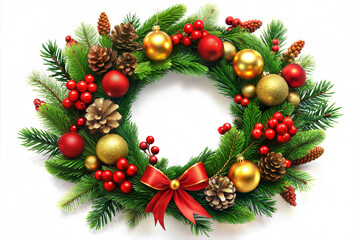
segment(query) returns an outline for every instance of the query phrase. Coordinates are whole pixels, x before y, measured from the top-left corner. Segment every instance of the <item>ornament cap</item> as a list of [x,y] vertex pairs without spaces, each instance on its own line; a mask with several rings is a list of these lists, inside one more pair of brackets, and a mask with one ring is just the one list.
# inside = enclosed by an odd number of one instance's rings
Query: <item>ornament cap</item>
[[236,160],[238,161],[236,162],[244,162],[245,160],[244,156],[242,155],[238,155]]
[[158,25],[154,25],[156,26],[153,26],[152,30],[155,31],[160,31],[160,26]]

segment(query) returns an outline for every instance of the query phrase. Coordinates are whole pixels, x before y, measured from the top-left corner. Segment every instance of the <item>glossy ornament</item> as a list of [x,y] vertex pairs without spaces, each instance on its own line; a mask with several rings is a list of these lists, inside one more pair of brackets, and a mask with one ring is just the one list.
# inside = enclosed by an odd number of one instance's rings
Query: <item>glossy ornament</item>
[[61,153],[65,156],[69,158],[73,158],[78,156],[82,153],[84,146],[84,142],[82,138],[78,133],[72,132],[67,132],[61,136],[58,142],[58,147]]
[[242,89],[242,93],[243,97],[247,98],[251,98],[250,99],[256,96],[256,87],[254,85],[250,84],[246,84]]
[[117,160],[116,165],[118,169],[122,171],[126,170],[129,166],[129,164],[127,160],[128,159],[122,158],[121,158]]
[[205,61],[212,62],[217,60],[223,56],[224,52],[224,46],[222,41],[217,37],[213,35],[208,35],[200,40],[198,46],[198,52],[199,56],[205,60]]
[[111,191],[115,190],[116,186],[116,184],[112,181],[106,181],[108,182],[104,182],[104,189],[107,191]]
[[227,61],[229,62],[233,60],[234,56],[235,56],[237,51],[235,46],[230,42],[226,41],[223,42],[224,47],[224,51],[223,58]]
[[254,78],[261,74],[264,66],[264,61],[262,57],[259,53],[254,50],[250,49],[245,49],[240,51],[235,55],[235,56],[233,60],[233,66],[236,73],[240,78],[249,80],[250,79]]
[[159,61],[164,60],[171,54],[173,46],[171,39],[168,34],[162,31],[161,31],[159,26],[154,26],[152,32],[148,33],[145,37],[143,41],[143,51],[148,58],[153,61]]
[[126,180],[120,185],[120,189],[122,193],[127,194],[131,192],[133,188],[133,186],[131,182]]
[[258,185],[260,181],[260,172],[257,166],[253,163],[244,159],[241,155],[238,159],[237,158],[238,162],[233,164],[230,168],[228,172],[228,176],[229,178],[233,183],[237,190],[238,191],[244,193],[250,192],[254,190]]
[[125,176],[126,177],[124,172],[120,171],[115,171],[112,176],[113,181],[116,183],[120,184],[125,180]]
[[94,174],[94,178],[99,181],[103,180],[102,179],[102,171],[101,170],[97,170]]
[[96,146],[96,153],[100,160],[106,164],[113,165],[119,158],[123,158],[127,156],[128,152],[128,146],[124,139],[120,136],[116,134],[108,134],[101,137]]
[[137,169],[136,165],[132,164],[130,164],[127,169],[126,171],[126,175],[130,177],[132,177],[136,175],[138,171],[138,167]]
[[287,64],[282,71],[282,75],[283,77],[291,88],[296,88],[300,87],[305,83],[306,79],[306,73],[304,69],[301,65],[297,64]]
[[274,74],[270,74],[270,75],[263,77],[258,83],[256,89],[256,93],[261,103],[267,106],[275,106],[280,104],[284,102],[288,96],[289,90],[288,84],[286,82],[281,76]]
[[104,170],[102,173],[102,178],[104,181],[108,181],[112,180],[113,175],[111,171],[109,170]]
[[102,86],[104,93],[110,97],[115,98],[123,97],[121,96],[125,95],[128,90],[129,86],[129,82],[127,77],[123,74],[116,70],[112,70],[105,74],[102,81]]
[[293,91],[290,91],[287,97],[286,101],[288,101],[290,103],[296,108],[300,105],[300,97],[298,93]]
[[91,155],[92,156],[89,156],[85,159],[84,164],[85,168],[90,171],[94,171],[98,169],[100,165],[100,163],[99,159],[95,156]]

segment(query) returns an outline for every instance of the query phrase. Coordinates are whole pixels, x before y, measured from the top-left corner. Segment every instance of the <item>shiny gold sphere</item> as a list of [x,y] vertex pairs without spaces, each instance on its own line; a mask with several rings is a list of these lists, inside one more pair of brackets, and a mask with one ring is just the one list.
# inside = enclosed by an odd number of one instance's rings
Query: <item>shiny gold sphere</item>
[[98,169],[100,165],[100,163],[99,159],[95,156],[89,156],[85,159],[84,164],[86,169],[90,171],[94,171]]
[[296,92],[290,91],[288,95],[286,100],[294,106],[295,108],[299,106],[300,104],[300,97],[298,93]]
[[177,190],[180,186],[180,182],[177,180],[172,180],[170,183],[170,188],[173,190]]
[[242,93],[243,97],[250,98],[251,98],[255,97],[256,93],[256,88],[255,86],[251,84],[249,84],[245,85],[242,89]]
[[261,175],[260,177],[260,172],[257,166],[253,163],[249,161],[245,160],[246,161],[241,161],[233,164],[230,168],[228,172],[228,176],[229,178],[233,183],[236,188],[238,192],[246,193],[251,191],[255,189],[258,185],[260,181]]
[[286,99],[288,95],[289,91],[288,85],[285,80],[281,76],[274,74],[270,74],[270,75],[263,77],[258,83],[256,87],[256,93],[260,102],[267,106],[275,106],[280,104],[284,102]]
[[151,60],[155,61],[159,61],[164,60],[171,54],[173,46],[171,39],[168,34],[162,31],[160,31],[160,27],[158,26],[154,26],[152,32],[148,33],[145,37],[143,41],[143,50],[146,56]]
[[253,50],[249,49],[246,49],[239,51],[235,56],[233,60],[233,66],[236,73],[240,78],[245,79],[251,79],[261,74],[264,66],[264,61],[261,55],[257,52]]
[[100,138],[100,139],[97,144],[96,149],[96,153],[100,160],[106,164],[110,165],[115,163],[119,158],[123,158],[127,156],[128,152],[128,146],[124,139],[120,136],[116,134],[107,134]]
[[225,41],[223,42],[224,48],[224,52],[223,57],[225,60],[229,62],[233,60],[234,56],[236,55],[236,51],[237,51],[235,46],[230,42]]

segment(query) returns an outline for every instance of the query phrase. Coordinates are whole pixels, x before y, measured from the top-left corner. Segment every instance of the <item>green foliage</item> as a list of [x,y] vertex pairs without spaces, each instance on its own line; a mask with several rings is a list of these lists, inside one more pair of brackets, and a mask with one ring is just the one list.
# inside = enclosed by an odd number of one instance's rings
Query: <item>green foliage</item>
[[93,45],[97,45],[98,43],[98,34],[96,28],[89,24],[80,23],[82,24],[75,30],[75,34],[77,38],[78,43],[81,45],[86,47],[90,49]]
[[268,121],[272,117],[275,112],[280,112],[284,115],[282,116],[287,116],[291,115],[294,110],[294,106],[290,103],[286,102],[283,103],[277,106],[272,107],[264,111],[261,117],[261,121],[260,122],[265,125]]
[[277,53],[281,53],[286,42],[287,36],[286,38],[287,29],[281,21],[277,20],[272,20],[267,26],[265,30],[263,32],[261,36],[261,38],[262,42],[268,46],[269,50],[271,50],[273,45],[272,40],[276,39],[280,40],[278,45],[280,49],[281,50]]
[[311,175],[305,172],[303,172],[297,169],[287,169],[285,176],[283,177],[284,181],[285,181],[297,190],[301,192],[310,190],[312,183],[314,180]]
[[298,57],[297,61],[305,70],[308,77],[311,76],[311,75],[315,69],[316,64],[315,61],[314,57],[310,55],[305,55],[303,54]]
[[261,112],[258,106],[252,101],[251,101],[249,105],[245,108],[243,116],[243,128],[245,140],[245,146],[249,146],[253,140],[252,135],[251,133],[256,123],[260,122],[261,116]]
[[99,43],[104,49],[104,47],[111,48],[112,48],[113,44],[111,38],[108,36],[104,34],[105,35],[101,35],[99,39]]
[[140,18],[135,14],[129,13],[124,17],[122,22],[125,23],[131,23],[135,29],[139,28],[140,24]]
[[130,228],[134,228],[139,224],[140,220],[141,220],[147,217],[149,214],[147,213],[132,209],[127,209],[123,210],[123,216],[124,220],[125,220]]
[[174,55],[171,58],[174,60],[171,60],[171,70],[185,75],[200,76],[208,72],[208,68],[205,66],[199,63],[200,59],[200,57],[195,55],[185,55],[181,53]]
[[66,47],[64,52],[66,60],[67,69],[70,75],[72,80],[79,81],[80,81],[84,80],[85,76],[92,73],[92,72],[89,67],[88,60],[88,56],[89,50],[87,46],[83,44],[73,44],[69,46]]
[[120,211],[121,210],[121,206],[117,203],[111,200],[109,200],[103,197],[104,196],[99,196],[98,198],[93,201],[92,211],[89,212],[87,218],[87,222],[88,222],[91,229],[95,228],[97,230],[99,229],[111,221],[112,217],[115,216],[116,212]]
[[39,115],[43,123],[46,127],[50,131],[56,134],[61,135],[69,131],[69,126],[71,126],[71,122],[69,117],[63,109],[62,107],[54,105],[48,104],[44,104],[44,105],[40,107]]
[[248,209],[256,215],[260,215],[260,216],[264,215],[269,217],[273,216],[272,215],[276,210],[275,205],[276,201],[272,200],[272,198],[268,196],[262,194],[255,190],[255,191],[245,194],[241,193],[237,193],[236,203],[239,204],[246,206]]

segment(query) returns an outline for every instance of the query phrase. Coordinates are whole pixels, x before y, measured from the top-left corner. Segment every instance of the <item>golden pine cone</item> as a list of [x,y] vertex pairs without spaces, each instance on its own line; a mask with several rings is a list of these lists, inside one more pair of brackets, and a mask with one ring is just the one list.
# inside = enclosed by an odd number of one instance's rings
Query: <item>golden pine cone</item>
[[280,57],[281,61],[285,62],[286,61],[290,63],[292,63],[294,62],[296,57],[300,54],[302,49],[303,49],[305,42],[306,41],[300,40],[294,43],[289,47],[287,51],[283,52],[282,57]]
[[118,111],[119,105],[115,104],[109,99],[104,100],[104,98],[98,98],[91,105],[90,104],[86,110],[85,118],[87,119],[86,123],[91,133],[95,133],[99,129],[101,133],[105,134],[109,133],[111,129],[113,129],[119,126],[118,122],[122,117]]
[[109,69],[115,65],[115,61],[116,59],[117,53],[110,48],[106,48],[106,47],[102,48],[100,44],[96,46],[92,46],[88,55],[88,58],[89,66],[94,72],[99,74],[107,72]]
[[125,75],[131,76],[134,71],[136,67],[137,60],[133,54],[126,52],[119,56],[117,60],[117,70],[118,70]]
[[324,148],[320,147],[315,147],[314,149],[310,151],[307,155],[299,159],[297,159],[291,162],[291,166],[299,166],[299,165],[308,163],[320,157],[324,152]]
[[269,152],[266,156],[262,157],[260,161],[258,166],[262,177],[266,180],[274,182],[282,178],[286,171],[285,168],[286,170],[285,158],[281,155],[283,154],[279,153],[275,154],[274,152]]
[[212,207],[216,210],[222,211],[234,205],[235,203],[236,193],[236,189],[234,186],[232,181],[227,177],[218,176],[213,179],[209,181],[209,185],[204,189],[204,193],[206,197],[206,199],[209,203],[211,207]]
[[110,26],[111,26],[108,18],[105,12],[102,12],[100,15],[97,28],[98,28],[98,33],[101,35],[109,35],[110,33]]
[[134,41],[138,38],[138,37],[135,29],[131,23],[122,23],[119,25],[117,25],[113,28],[115,29],[111,31],[111,37],[113,44],[113,48],[117,50],[118,51],[123,51],[130,52],[134,50],[138,47],[138,43]]

